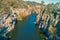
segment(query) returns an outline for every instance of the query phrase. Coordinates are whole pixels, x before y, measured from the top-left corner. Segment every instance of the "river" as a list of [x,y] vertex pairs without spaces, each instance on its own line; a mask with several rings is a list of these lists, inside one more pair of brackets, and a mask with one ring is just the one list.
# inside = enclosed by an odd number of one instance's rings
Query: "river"
[[22,21],[18,21],[13,31],[12,31],[8,34],[10,38],[11,36],[11,40],[40,40],[38,33],[39,34],[38,30],[36,30],[36,27],[34,23],[36,18],[36,14],[32,14],[24,18],[23,19]]
[[[7,37],[9,37],[10,40],[41,40],[41,37],[42,39],[46,36],[43,36],[44,34],[42,34],[42,32],[39,29],[34,23],[36,19],[36,14],[34,14],[32,13],[31,15],[28,16],[23,18],[23,20],[22,21],[19,21],[18,19],[17,24],[15,25],[15,28],[10,32],[7,34]],[[59,31],[60,31],[60,21],[57,23],[56,28],[57,28],[57,33],[58,35],[57,36],[60,37],[60,32]],[[1,39],[1,37],[0,38]],[[43,37],[43,38],[42,38]],[[5,38],[4,39],[5,39]]]

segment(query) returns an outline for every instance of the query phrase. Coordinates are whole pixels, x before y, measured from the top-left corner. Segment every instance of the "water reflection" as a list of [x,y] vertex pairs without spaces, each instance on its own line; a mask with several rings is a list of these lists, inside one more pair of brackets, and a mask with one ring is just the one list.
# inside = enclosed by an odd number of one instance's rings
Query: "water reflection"
[[[41,40],[39,39],[38,30],[35,29],[37,29],[34,23],[34,22],[36,18],[36,14],[32,14],[30,15],[22,20],[23,21],[19,21],[15,27],[15,29],[10,33],[8,34],[12,37],[11,40]],[[14,33],[13,34],[13,32],[14,32]]]
[[[33,23],[35,20],[36,15],[35,17],[35,15],[31,14],[28,19],[25,23],[21,29],[19,29],[18,34],[17,38],[18,37],[17,39],[20,40],[18,39],[23,40],[38,40],[38,39],[35,35],[35,24]],[[20,33],[19,34],[19,32],[20,32]]]

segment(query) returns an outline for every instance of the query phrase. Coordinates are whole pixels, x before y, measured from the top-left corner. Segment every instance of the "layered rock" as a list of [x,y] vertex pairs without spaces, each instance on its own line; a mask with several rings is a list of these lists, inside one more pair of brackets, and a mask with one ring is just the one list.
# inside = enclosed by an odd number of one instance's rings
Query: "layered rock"
[[17,20],[16,15],[17,17],[16,13],[11,11],[10,13],[6,14],[7,13],[2,13],[2,16],[0,17],[2,17],[0,21],[2,22],[0,22],[2,26],[0,26],[0,35],[4,34],[4,35],[11,31],[12,30],[13,30]]
[[[46,10],[43,10],[43,12],[37,15],[36,21],[36,25],[37,23],[39,28],[44,34],[45,32],[45,35],[49,38],[54,40],[53,36],[56,37],[55,34],[56,33],[55,30],[56,32],[58,25],[56,28],[57,23],[60,21],[59,18],[60,15],[59,14],[57,10],[56,13],[54,9],[55,14],[51,14],[51,12],[49,15],[48,10],[44,9]],[[44,15],[39,15],[42,14]],[[51,37],[52,35],[52,39]],[[46,11],[47,11],[47,12],[46,13]]]

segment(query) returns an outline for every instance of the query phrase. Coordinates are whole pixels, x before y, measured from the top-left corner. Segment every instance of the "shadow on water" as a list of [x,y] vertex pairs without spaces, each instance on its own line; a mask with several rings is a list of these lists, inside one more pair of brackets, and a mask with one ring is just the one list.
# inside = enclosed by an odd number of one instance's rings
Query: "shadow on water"
[[59,21],[56,26],[57,28],[57,32],[59,39],[60,37],[60,21]]
[[36,14],[32,14],[24,18],[23,19],[22,21],[18,21],[18,22],[15,27],[14,30],[12,30],[9,34],[8,32],[8,36],[12,37],[11,38],[11,40],[40,40],[39,37],[38,33],[39,35],[39,29],[38,31],[34,23],[34,22],[36,18]]

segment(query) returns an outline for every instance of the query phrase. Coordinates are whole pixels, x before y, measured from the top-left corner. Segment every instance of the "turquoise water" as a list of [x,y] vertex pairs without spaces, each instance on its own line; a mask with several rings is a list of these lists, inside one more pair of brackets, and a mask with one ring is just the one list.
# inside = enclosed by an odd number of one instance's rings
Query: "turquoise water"
[[[25,19],[24,18],[23,22],[20,23],[20,28],[18,28],[17,33],[16,40],[40,40],[39,37],[40,36],[37,36],[35,29],[36,31],[36,27],[34,23],[36,18],[36,14],[32,14],[28,16],[27,20]],[[25,20],[26,21],[24,21],[24,20]]]

